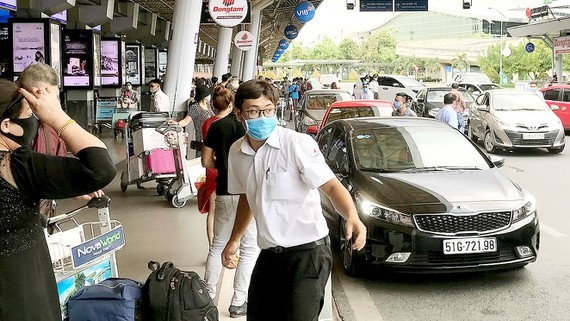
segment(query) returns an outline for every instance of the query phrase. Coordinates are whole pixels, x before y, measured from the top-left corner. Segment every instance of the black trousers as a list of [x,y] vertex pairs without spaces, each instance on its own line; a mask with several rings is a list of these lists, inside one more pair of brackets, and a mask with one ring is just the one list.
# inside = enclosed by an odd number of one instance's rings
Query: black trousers
[[332,256],[329,242],[311,249],[279,253],[275,253],[269,250],[262,250],[258,258],[251,277],[248,298],[247,321],[317,321],[324,302],[324,289],[332,268]]

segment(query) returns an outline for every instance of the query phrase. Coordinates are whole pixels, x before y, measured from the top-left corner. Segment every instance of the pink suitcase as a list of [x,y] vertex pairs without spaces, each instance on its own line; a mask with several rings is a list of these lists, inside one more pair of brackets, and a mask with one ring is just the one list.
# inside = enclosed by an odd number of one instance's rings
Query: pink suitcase
[[[144,169],[145,173],[150,174],[176,174],[176,170],[174,161],[174,157],[172,149],[155,148],[157,149],[148,150],[143,153],[143,159]],[[181,160],[179,150],[178,152],[178,159]],[[179,162],[180,168],[182,167],[181,163]]]

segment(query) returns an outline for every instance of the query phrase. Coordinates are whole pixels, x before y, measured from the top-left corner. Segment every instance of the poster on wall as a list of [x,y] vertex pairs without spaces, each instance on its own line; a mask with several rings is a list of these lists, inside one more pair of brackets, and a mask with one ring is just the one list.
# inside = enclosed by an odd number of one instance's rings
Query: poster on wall
[[84,87],[91,88],[93,85],[92,79],[93,75],[93,34],[91,30],[63,30],[63,55],[62,59],[63,63],[63,83],[64,87]]
[[120,39],[101,39],[101,86],[111,86],[116,87],[121,85],[121,80],[120,76],[121,72],[120,67]]
[[45,24],[42,22],[13,22],[12,27],[13,62],[13,69],[14,73],[20,73],[29,65],[35,62],[39,62],[46,63],[46,57]]
[[61,65],[61,28],[59,24],[55,23],[50,23],[51,41],[51,45],[50,49],[51,55],[51,62],[50,64],[57,74],[60,79],[62,74]]
[[101,86],[101,59],[100,61],[101,53],[101,35],[98,33],[93,33],[93,55],[94,53],[93,60],[93,85],[97,87]]
[[133,86],[137,86],[142,84],[141,75],[141,49],[140,45],[126,45],[126,78],[127,82],[131,82]]
[[158,72],[159,79],[164,80],[164,76],[166,72],[168,56],[166,51],[160,51],[159,54],[159,74]]
[[157,78],[157,50],[155,49],[145,49],[145,79],[147,83],[151,80]]

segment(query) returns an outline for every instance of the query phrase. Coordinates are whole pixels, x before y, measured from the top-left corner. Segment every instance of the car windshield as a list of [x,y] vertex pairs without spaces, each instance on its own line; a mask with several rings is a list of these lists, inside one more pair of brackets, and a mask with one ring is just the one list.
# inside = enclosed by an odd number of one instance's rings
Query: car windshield
[[325,110],[333,103],[337,101],[339,96],[335,94],[312,94],[314,95],[309,95],[307,98],[308,100],[306,105],[308,110]]
[[336,120],[342,119],[364,117],[389,117],[392,115],[393,109],[391,105],[387,104],[386,105],[374,106],[361,106],[339,107],[331,108],[325,123],[324,122],[323,126],[327,124]]
[[526,93],[508,94],[496,94],[492,96],[492,105],[495,111],[519,111],[523,110],[532,111],[542,111],[549,110],[549,108],[545,101],[536,94],[531,92]]
[[355,130],[351,136],[355,161],[358,168],[365,171],[390,172],[402,171],[407,172],[433,170],[477,170],[490,168],[487,162],[475,147],[459,132],[440,126],[436,127],[421,127],[375,128]]
[[481,84],[479,87],[484,91],[496,89],[502,89],[502,87],[498,85],[494,84]]

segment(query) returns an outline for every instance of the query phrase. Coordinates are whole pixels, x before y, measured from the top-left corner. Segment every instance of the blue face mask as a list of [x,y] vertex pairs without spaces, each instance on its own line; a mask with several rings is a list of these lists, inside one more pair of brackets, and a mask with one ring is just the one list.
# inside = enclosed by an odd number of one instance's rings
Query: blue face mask
[[277,117],[259,117],[254,119],[245,119],[246,128],[246,132],[251,138],[255,140],[260,141],[267,139],[272,132],[277,126]]
[[394,106],[396,110],[399,110],[400,109],[400,105],[398,101],[394,101]]
[[366,94],[368,92],[368,88],[366,86],[364,89],[363,87],[363,90]]

